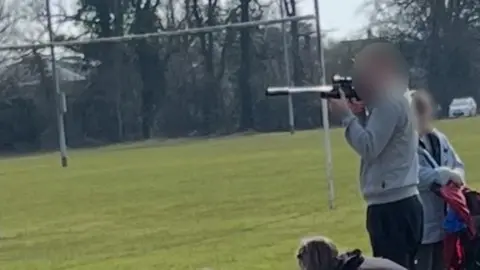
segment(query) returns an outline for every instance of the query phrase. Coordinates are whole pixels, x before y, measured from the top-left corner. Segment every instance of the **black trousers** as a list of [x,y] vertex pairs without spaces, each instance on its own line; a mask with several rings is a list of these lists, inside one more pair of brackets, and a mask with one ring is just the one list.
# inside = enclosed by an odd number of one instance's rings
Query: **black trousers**
[[436,243],[430,244],[422,244],[419,249],[417,253],[417,269],[422,270],[444,270],[443,249],[443,242],[441,241]]
[[423,208],[420,200],[418,196],[414,196],[398,201],[384,204],[372,205],[367,208],[367,228],[370,238],[371,245],[374,257],[380,257],[388,259],[411,270],[415,270],[415,258],[421,242],[423,234]]

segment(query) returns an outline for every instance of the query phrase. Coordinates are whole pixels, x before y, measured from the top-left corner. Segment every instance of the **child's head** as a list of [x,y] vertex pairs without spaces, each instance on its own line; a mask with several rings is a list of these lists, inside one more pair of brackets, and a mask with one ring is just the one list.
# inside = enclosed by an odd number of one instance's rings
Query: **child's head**
[[330,239],[320,236],[316,236],[318,237],[307,238],[303,240],[299,249],[297,253],[297,259],[301,270],[326,270],[335,269],[338,262],[337,260],[338,252],[337,248]]
[[417,126],[419,133],[424,133],[428,131],[432,128],[432,122],[434,118],[434,106],[433,101],[431,95],[427,91],[423,90],[418,90],[413,95],[413,106],[417,120]]

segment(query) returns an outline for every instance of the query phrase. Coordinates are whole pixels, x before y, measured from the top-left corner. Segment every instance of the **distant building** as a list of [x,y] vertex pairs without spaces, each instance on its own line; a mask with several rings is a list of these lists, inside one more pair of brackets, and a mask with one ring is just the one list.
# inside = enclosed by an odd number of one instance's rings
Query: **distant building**
[[[32,56],[27,56],[13,63],[7,65],[0,69],[0,84],[12,86],[26,91],[19,91],[20,95],[30,94],[27,92],[33,92],[42,86],[42,76],[51,83],[52,73],[53,69],[50,59],[42,56],[38,57]],[[61,88],[61,90],[68,93],[73,90],[72,86],[85,83],[87,76],[86,72],[82,71],[78,60],[66,58],[67,59],[61,59],[56,62],[57,73]]]

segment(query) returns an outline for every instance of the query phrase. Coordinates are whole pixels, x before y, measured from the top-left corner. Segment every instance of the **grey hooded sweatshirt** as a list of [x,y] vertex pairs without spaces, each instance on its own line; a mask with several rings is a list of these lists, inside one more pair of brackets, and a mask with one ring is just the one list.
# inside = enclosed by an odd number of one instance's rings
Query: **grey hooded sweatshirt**
[[407,100],[402,95],[404,91],[397,91],[398,94],[385,96],[373,104],[368,104],[369,113],[364,122],[352,113],[346,115],[343,119],[343,123],[346,127],[345,137],[350,146],[361,156],[360,177],[360,185],[363,196],[368,205],[383,204],[396,201],[419,194],[417,186],[419,182],[418,177],[419,166],[417,153],[418,137],[415,128],[413,113]]

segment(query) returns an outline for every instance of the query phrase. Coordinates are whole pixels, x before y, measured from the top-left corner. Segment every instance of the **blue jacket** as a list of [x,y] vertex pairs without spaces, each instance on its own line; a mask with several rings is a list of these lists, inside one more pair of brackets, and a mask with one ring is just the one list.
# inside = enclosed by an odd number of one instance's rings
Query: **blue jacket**
[[446,136],[436,129],[429,135],[439,143],[434,145],[437,155],[437,161],[432,154],[420,146],[418,147],[419,164],[419,185],[420,197],[422,201],[424,209],[424,230],[422,244],[428,244],[435,243],[443,240],[444,235],[445,207],[445,202],[430,189],[431,185],[435,183],[443,185],[447,183],[450,179],[439,173],[441,167],[446,167],[456,171],[464,178],[464,165]]
[[466,225],[454,211],[449,208],[447,210],[447,214],[444,221],[443,226],[445,232],[450,233],[454,233],[459,232],[466,228],[467,227]]

